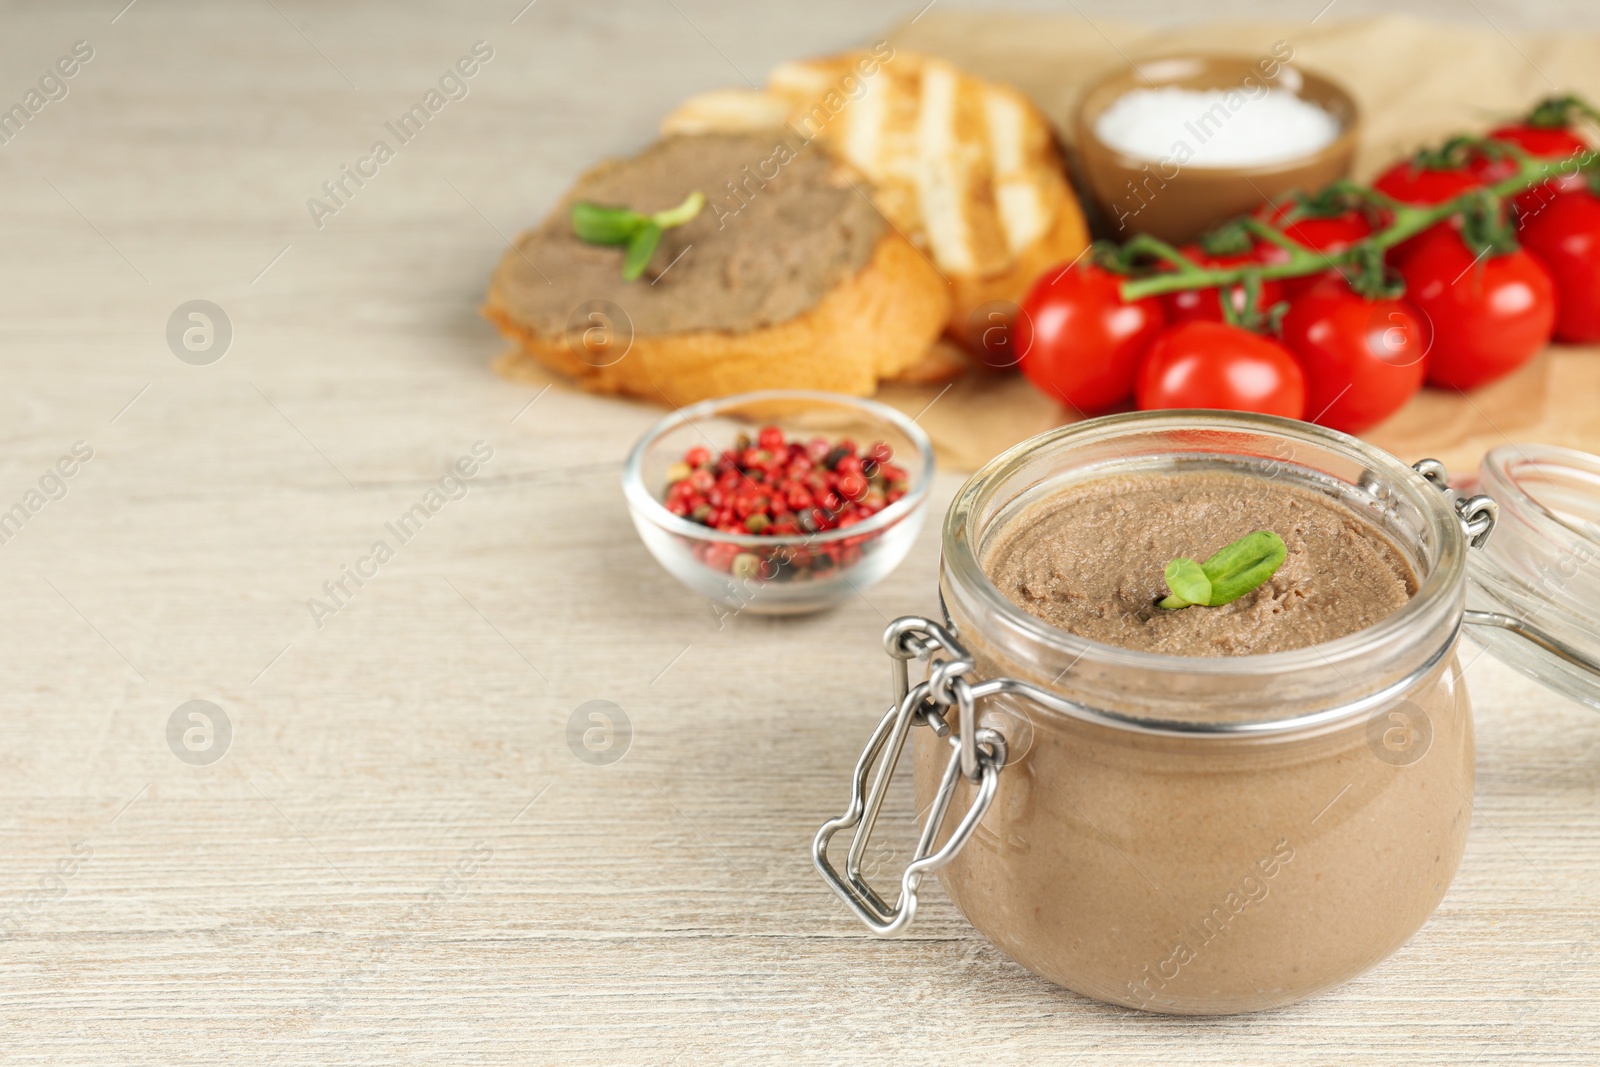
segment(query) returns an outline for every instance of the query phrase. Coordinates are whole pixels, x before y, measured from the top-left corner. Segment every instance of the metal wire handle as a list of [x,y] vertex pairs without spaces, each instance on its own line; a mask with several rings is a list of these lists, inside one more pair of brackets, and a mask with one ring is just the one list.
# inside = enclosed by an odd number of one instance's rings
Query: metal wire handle
[[[949,863],[969,839],[992,802],[1007,754],[1005,739],[997,730],[976,727],[976,702],[1005,689],[992,683],[972,687],[964,677],[975,668],[971,656],[946,628],[926,618],[909,616],[896,620],[885,633],[885,647],[891,657],[896,700],[879,723],[857,763],[853,776],[850,803],[844,814],[823,824],[813,842],[813,863],[826,882],[873,932],[888,937],[902,932],[914,918],[923,877]],[[861,869],[864,854],[912,725],[927,726],[950,741],[953,749],[911,860],[902,873],[898,897],[891,906],[866,880]],[[948,814],[957,783],[962,776],[978,784],[976,795],[942,847],[935,851],[933,846]],[[830,841],[840,830],[856,828],[842,875],[827,858]],[[909,681],[909,659],[930,659],[929,679],[911,688]],[[953,704],[960,728],[950,727],[946,714]],[[866,781],[876,763],[878,770],[869,790]],[[931,659],[940,650],[946,658]]]

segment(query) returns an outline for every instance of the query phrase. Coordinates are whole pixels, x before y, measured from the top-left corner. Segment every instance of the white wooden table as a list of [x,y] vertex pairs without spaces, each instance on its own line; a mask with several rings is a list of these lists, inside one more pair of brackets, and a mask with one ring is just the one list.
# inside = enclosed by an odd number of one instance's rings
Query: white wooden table
[[[1185,1021],[1114,1010],[1059,991],[1003,959],[933,891],[909,941],[870,941],[810,870],[810,834],[842,802],[845,777],[887,690],[877,635],[890,617],[934,608],[937,522],[887,582],[832,614],[798,621],[719,620],[654,565],[630,529],[617,486],[618,461],[657,410],[498,380],[487,368],[499,342],[474,309],[503,239],[538,216],[581,166],[644,142],[660,113],[685,93],[763,74],[778,59],[850,45],[917,13],[917,2],[866,9],[837,0],[774,8],[669,0],[612,5],[510,0],[438,12],[421,3],[324,8],[297,0],[5,6],[0,103],[18,101],[81,40],[94,50],[0,149],[0,507],[27,513],[0,545],[0,1063],[803,1062],[1361,1063],[1594,1063],[1600,1034],[1600,716],[1547,694],[1486,657],[1471,664],[1481,743],[1477,814],[1463,870],[1440,912],[1411,944],[1368,976],[1308,1004],[1252,1017]],[[318,228],[307,206],[480,40],[494,51],[487,63]],[[575,756],[569,721],[593,700],[612,701],[631,723],[605,766]],[[388,528],[481,440],[493,456],[403,544]],[[167,339],[169,317],[194,299],[222,308],[232,341],[179,359]],[[1574,3],[1487,13],[1508,26],[1586,16]],[[191,700],[216,704],[212,736],[183,735]],[[903,851],[913,831],[903,795],[885,832]],[[361,562],[380,539],[394,551],[379,567]],[[933,507],[942,510],[960,476],[944,474]]]

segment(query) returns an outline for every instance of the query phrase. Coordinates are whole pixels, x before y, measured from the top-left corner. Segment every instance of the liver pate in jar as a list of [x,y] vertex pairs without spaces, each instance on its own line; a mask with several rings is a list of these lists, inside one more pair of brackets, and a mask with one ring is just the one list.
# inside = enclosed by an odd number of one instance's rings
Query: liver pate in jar
[[[858,765],[852,810],[819,833],[814,857],[833,887],[879,933],[905,928],[923,875],[934,872],[971,925],[1022,965],[1070,989],[1104,1001],[1162,1013],[1209,1014],[1258,1010],[1295,1001],[1344,982],[1393,953],[1420,928],[1449,888],[1470,827],[1474,763],[1471,711],[1455,654],[1463,619],[1466,550],[1487,504],[1460,500],[1420,472],[1353,438],[1303,423],[1260,416],[1189,412],[1114,416],[1054,430],[999,456],[968,482],[946,516],[940,588],[945,620],[900,620],[887,639],[898,664],[929,657],[929,680],[914,687],[901,672],[896,700]],[[861,876],[857,844],[842,875],[827,860],[827,839],[844,827],[869,835],[900,745],[910,738],[923,836],[892,907]],[[1164,562],[1182,556],[1200,560],[1255,529],[1276,532],[1287,554],[1266,582],[1225,605],[1162,609]]]

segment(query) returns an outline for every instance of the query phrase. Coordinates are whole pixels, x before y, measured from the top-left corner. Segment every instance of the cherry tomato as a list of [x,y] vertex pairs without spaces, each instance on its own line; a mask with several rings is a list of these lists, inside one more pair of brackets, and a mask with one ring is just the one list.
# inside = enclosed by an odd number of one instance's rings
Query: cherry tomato
[[[1373,223],[1362,212],[1353,211],[1334,216],[1302,218],[1286,225],[1281,222],[1286,208],[1273,213],[1269,221],[1294,241],[1314,251],[1332,255],[1344,251],[1373,233]],[[1285,293],[1292,297],[1313,287],[1324,278],[1341,276],[1335,267],[1320,274],[1284,279],[1282,283]],[[1288,258],[1288,253],[1280,248],[1272,247],[1262,251],[1262,259],[1267,263],[1281,262]]]
[[1569,128],[1562,126],[1539,126],[1526,123],[1517,123],[1496,128],[1487,135],[1490,139],[1514,145],[1534,156],[1544,158],[1566,158],[1589,149],[1588,143]]
[[[1185,290],[1162,295],[1161,300],[1168,324],[1196,321],[1224,322],[1220,288],[1212,288]],[[1266,262],[1260,247],[1242,253],[1217,255],[1210,254],[1197,244],[1182,245],[1180,251],[1202,268],[1219,269]],[[1263,280],[1258,307],[1266,309],[1284,298],[1284,289],[1281,281]],[[1229,296],[1236,311],[1245,309],[1246,294],[1243,285],[1229,286]]]
[[1427,361],[1427,380],[1433,384],[1469,390],[1504,376],[1527,362],[1550,340],[1556,316],[1553,285],[1549,273],[1523,249],[1478,260],[1456,232],[1444,231],[1427,234],[1422,245],[1401,265],[1409,303],[1424,315],[1431,337]]
[[[1429,205],[1441,203],[1482,185],[1482,179],[1467,166],[1448,169],[1435,169],[1423,166],[1412,160],[1405,160],[1389,168],[1372,183],[1374,188],[1403,203]],[[1424,238],[1431,234],[1456,228],[1457,222],[1447,221],[1439,223],[1420,234],[1403,242],[1388,252],[1388,262],[1398,266],[1419,248]]]
[[1523,216],[1519,224],[1519,235],[1526,249],[1549,273],[1556,292],[1556,338],[1566,342],[1585,343],[1600,341],[1600,199],[1586,191],[1560,195],[1535,214]]
[[1119,296],[1123,277],[1088,262],[1066,269],[1055,269],[1041,276],[1021,303],[1013,332],[1014,345],[1021,354],[1020,369],[1040,390],[1084,412],[1102,411],[1131,399],[1140,358],[1165,324],[1159,299],[1152,297],[1128,303]]
[[1422,166],[1412,160],[1404,160],[1392,166],[1373,181],[1373,187],[1399,201],[1414,204],[1437,204],[1453,198],[1482,184],[1482,180],[1468,167],[1437,169]]
[[1297,358],[1306,378],[1306,409],[1312,421],[1346,432],[1357,434],[1396,412],[1423,384],[1427,337],[1421,320],[1406,303],[1393,299],[1368,300],[1352,291],[1341,277],[1323,280],[1292,300],[1280,326],[1283,343]]
[[1207,408],[1256,412],[1303,419],[1305,412],[1306,394],[1304,374],[1289,352],[1276,342],[1243,329],[1209,321],[1193,321],[1164,330],[1151,347],[1140,369],[1137,391],[1137,406],[1143,410],[1174,408]]
[[[1546,159],[1565,159],[1590,150],[1588,143],[1567,127],[1535,125],[1525,122],[1500,127],[1489,132],[1488,138],[1517,146],[1531,155]],[[1586,184],[1584,177],[1573,167],[1572,172],[1550,180],[1516,195],[1513,200],[1519,213],[1525,215],[1534,214],[1560,194],[1583,190]],[[1517,168],[1511,160],[1485,160],[1475,170],[1486,185],[1510,176]]]

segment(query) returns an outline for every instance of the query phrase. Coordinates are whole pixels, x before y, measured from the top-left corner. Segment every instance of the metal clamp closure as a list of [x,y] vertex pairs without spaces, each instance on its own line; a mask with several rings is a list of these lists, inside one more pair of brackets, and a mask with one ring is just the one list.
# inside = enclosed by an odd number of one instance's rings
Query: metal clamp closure
[[1449,485],[1447,469],[1443,463],[1435,459],[1427,458],[1413,463],[1413,469],[1446,494],[1461,521],[1470,545],[1474,548],[1482,548],[1491,534],[1498,515],[1498,503],[1491,497],[1485,494],[1463,497]]
[[[978,694],[965,678],[974,668],[973,659],[946,628],[926,618],[907,616],[892,623],[885,634],[885,647],[891,658],[896,701],[881,720],[856,765],[849,806],[844,814],[822,825],[813,842],[813,861],[820,874],[866,925],[880,935],[891,936],[904,930],[914,917],[923,876],[949,863],[965,844],[992,803],[1006,756],[1006,741],[996,730],[976,727],[976,701],[994,690],[987,682]],[[863,858],[911,726],[926,725],[950,740],[953,749],[911,860],[901,875],[899,896],[891,906],[867,881],[862,870]],[[933,849],[961,776],[977,784],[976,796],[941,848]],[[829,860],[826,850],[835,834],[850,827],[855,830],[842,875]],[[913,658],[930,660],[929,679],[913,687],[909,683],[909,662]],[[945,714],[953,704],[957,711],[957,727],[953,732]],[[875,764],[878,770],[868,790],[867,779]],[[946,658],[932,659],[941,650]]]

